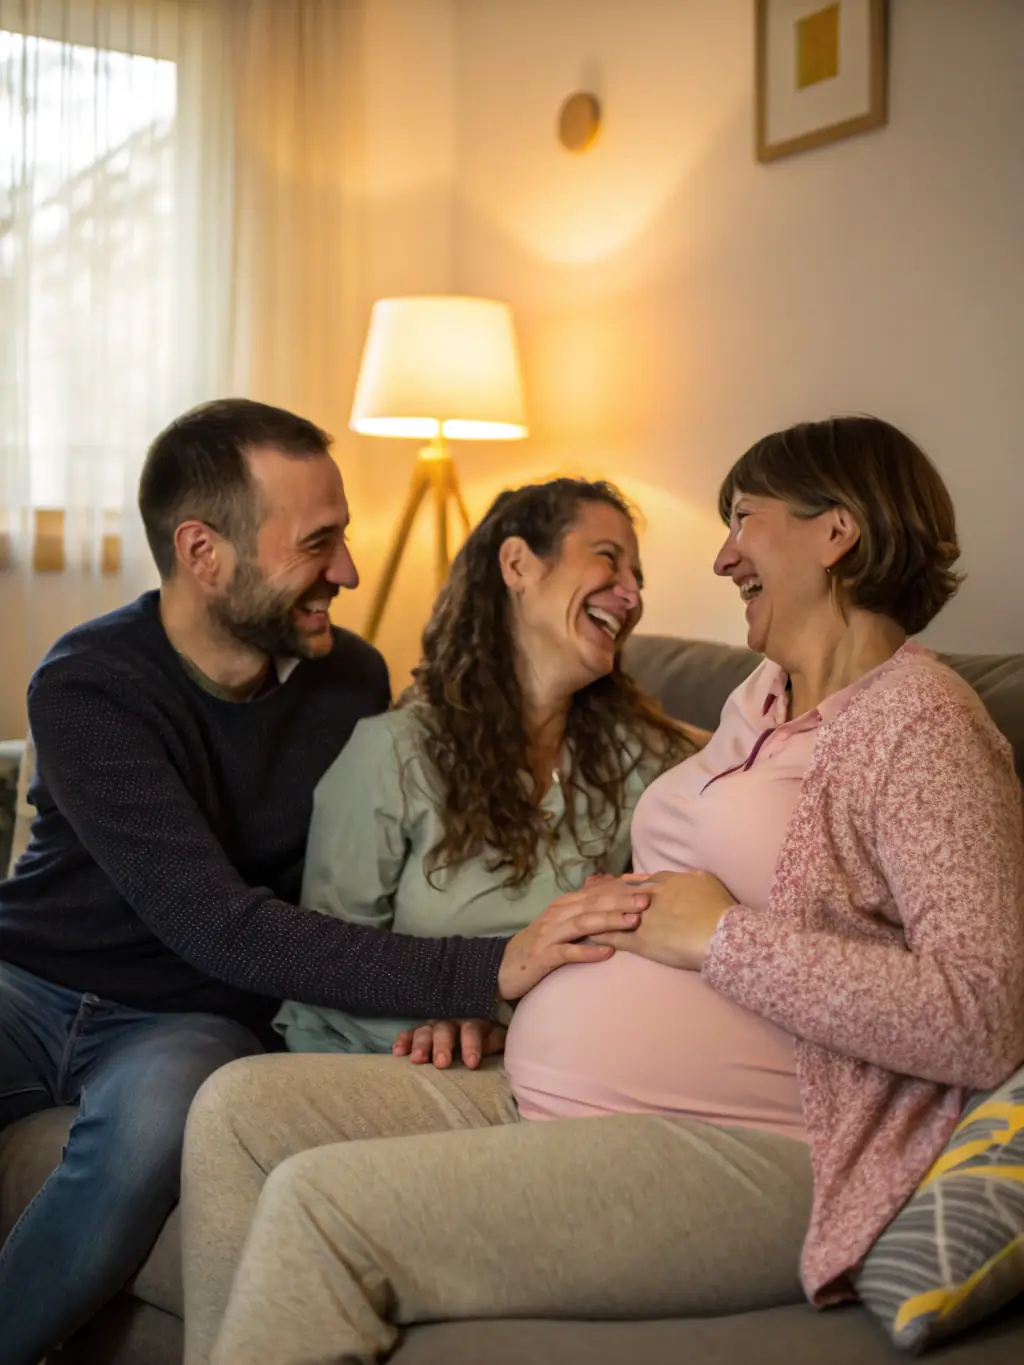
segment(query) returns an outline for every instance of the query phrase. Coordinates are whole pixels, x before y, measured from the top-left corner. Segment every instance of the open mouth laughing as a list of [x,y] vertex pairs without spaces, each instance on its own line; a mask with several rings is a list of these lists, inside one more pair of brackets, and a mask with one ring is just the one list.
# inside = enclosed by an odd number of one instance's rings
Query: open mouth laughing
[[316,631],[329,627],[331,596],[321,596],[316,598],[310,598],[295,605],[295,612],[300,624],[309,630]]
[[626,618],[618,615],[606,608],[589,603],[584,606],[584,614],[591,623],[598,629],[614,644],[622,633],[626,624]]
[[738,583],[741,598],[744,603],[748,603],[754,599],[762,590],[763,585],[760,579],[755,576],[751,576],[744,579]]

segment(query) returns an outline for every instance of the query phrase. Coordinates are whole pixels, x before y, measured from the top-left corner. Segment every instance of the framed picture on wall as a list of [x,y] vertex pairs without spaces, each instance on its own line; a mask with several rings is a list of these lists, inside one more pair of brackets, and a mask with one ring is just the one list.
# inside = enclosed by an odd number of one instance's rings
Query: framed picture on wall
[[886,0],[755,0],[756,44],[756,147],[758,160],[767,162],[883,125],[887,119]]

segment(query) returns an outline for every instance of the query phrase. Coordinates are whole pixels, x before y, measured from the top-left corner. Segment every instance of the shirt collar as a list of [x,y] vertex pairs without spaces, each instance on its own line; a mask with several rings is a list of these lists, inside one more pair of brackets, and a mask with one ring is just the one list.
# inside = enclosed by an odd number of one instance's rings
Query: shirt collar
[[[880,671],[889,667],[895,660],[908,654],[924,655],[930,652],[912,641],[907,641],[892,657],[851,684],[825,698],[811,715],[824,723],[832,722],[840,715],[856,694],[865,688],[876,678]],[[778,724],[786,723],[787,717],[786,710],[789,679],[784,669],[778,666],[768,678],[768,689],[762,712],[763,717],[773,716]]]
[[762,710],[762,716],[766,718],[772,716],[779,725],[787,720],[787,698],[789,683],[788,675],[784,669],[779,666],[774,666],[774,671],[767,677],[768,687]]

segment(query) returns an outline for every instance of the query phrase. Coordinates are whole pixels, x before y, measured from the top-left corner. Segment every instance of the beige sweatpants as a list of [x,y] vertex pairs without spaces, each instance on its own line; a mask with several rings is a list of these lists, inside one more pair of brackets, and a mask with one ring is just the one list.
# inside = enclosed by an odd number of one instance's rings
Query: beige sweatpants
[[499,1316],[642,1317],[727,1313],[800,1300],[798,1259],[810,1212],[811,1176],[808,1149],[786,1137],[645,1114],[534,1123],[519,1122],[500,1067],[439,1071],[387,1056],[264,1056],[234,1063],[210,1078],[196,1099],[187,1130],[183,1181],[186,1365],[322,1365],[376,1360],[395,1344],[398,1326],[433,1320]]

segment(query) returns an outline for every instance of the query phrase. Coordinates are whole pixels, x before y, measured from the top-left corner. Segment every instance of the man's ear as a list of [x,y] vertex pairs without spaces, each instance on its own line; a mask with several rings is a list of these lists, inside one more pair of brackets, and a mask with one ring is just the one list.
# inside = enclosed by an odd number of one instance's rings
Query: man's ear
[[537,557],[523,538],[518,536],[511,536],[503,542],[499,550],[499,562],[504,583],[513,594],[520,591],[532,580],[536,577],[539,561]]
[[190,520],[183,523],[176,529],[174,539],[176,559],[181,568],[193,577],[201,586],[211,589],[218,587],[232,568],[226,561],[229,557],[227,543],[205,523],[197,520]]
[[836,564],[857,544],[861,537],[860,527],[852,513],[844,507],[833,507],[826,512],[828,531],[828,535],[823,558],[824,567],[829,570]]

